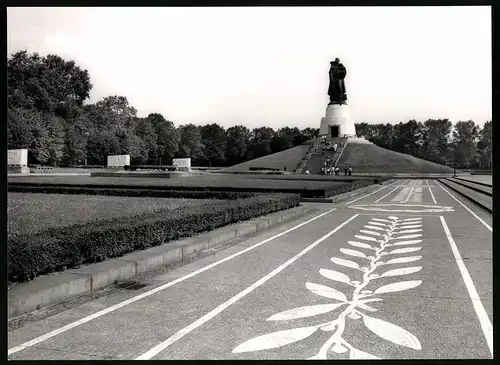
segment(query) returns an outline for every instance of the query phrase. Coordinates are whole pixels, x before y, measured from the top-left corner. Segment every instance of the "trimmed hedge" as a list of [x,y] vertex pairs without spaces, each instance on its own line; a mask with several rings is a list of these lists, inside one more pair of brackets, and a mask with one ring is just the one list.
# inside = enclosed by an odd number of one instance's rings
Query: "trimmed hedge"
[[52,228],[37,234],[8,237],[8,281],[13,282],[27,281],[37,276],[121,256],[134,251],[160,245],[167,242],[187,237],[240,221],[250,219],[299,205],[300,201],[299,195],[287,194],[274,194],[272,195],[263,195],[229,201],[224,205],[211,204],[194,207],[182,207],[168,211],[160,211],[127,218],[122,218],[65,227]]
[[121,196],[136,197],[151,197],[172,198],[195,199],[206,199],[229,200],[248,198],[255,196],[260,193],[252,192],[237,192],[215,191],[197,191],[175,190],[136,189],[118,189],[113,187],[105,188],[97,188],[74,186],[35,186],[13,185],[8,185],[8,192],[28,193],[63,194],[90,195]]
[[[330,185],[316,188],[290,187],[258,187],[258,182],[253,186],[177,186],[173,185],[153,186],[148,186],[148,190],[167,191],[179,191],[177,190],[196,192],[220,192],[243,193],[259,193],[270,194],[274,193],[291,194],[301,194],[302,197],[310,198],[319,197],[326,197],[338,194],[337,191],[352,191],[351,183],[333,183]],[[8,191],[17,192],[21,190],[12,190],[24,187],[37,187],[41,188],[56,187],[72,188],[107,189],[139,190],[144,189],[145,185],[94,184],[41,183],[21,182],[8,182]],[[365,186],[373,183],[373,179],[365,180]]]

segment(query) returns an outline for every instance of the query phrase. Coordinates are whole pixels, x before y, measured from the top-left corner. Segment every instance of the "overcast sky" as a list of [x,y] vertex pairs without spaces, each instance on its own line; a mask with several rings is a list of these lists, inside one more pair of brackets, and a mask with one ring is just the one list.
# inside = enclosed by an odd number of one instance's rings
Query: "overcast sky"
[[157,111],[177,124],[217,122],[226,128],[240,123],[250,128],[266,125],[276,129],[285,126],[318,127],[329,100],[327,95],[329,62],[338,56],[347,68],[346,86],[349,106],[354,120],[373,123],[406,121],[410,119],[447,118],[453,121],[472,119],[481,125],[491,118],[491,7],[354,7],[154,8],[150,7],[134,8],[48,8],[8,8],[8,55],[23,49],[41,54],[54,53],[66,59],[72,59],[89,71],[93,85],[90,103],[109,95],[124,95],[137,110],[140,117]]

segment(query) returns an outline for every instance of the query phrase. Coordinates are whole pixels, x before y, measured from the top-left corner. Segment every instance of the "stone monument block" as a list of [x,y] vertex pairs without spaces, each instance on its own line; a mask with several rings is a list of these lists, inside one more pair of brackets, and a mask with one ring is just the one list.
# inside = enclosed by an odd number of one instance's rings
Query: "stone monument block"
[[28,156],[28,150],[26,149],[12,149],[8,150],[8,165],[21,166],[27,166]]
[[180,158],[176,159],[173,159],[173,164],[177,166],[178,167],[180,171],[191,171],[191,158]]
[[123,167],[126,165],[130,165],[130,155],[128,154],[126,155],[111,155],[107,156],[107,166],[111,168],[114,168]]

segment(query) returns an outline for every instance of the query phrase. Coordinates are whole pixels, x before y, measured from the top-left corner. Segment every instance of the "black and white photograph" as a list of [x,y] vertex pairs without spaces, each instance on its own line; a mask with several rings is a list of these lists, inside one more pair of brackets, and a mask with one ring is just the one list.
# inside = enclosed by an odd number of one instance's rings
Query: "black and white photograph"
[[493,359],[492,82],[492,6],[63,6],[7,6],[7,235],[7,360],[394,360]]

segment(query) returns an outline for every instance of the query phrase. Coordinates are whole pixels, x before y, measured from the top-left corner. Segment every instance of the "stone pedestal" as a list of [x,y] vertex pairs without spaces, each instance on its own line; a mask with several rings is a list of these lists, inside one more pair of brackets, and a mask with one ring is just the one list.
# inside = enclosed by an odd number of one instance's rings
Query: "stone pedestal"
[[8,174],[30,174],[30,170],[27,166],[15,165],[8,165]]
[[326,135],[335,137],[352,136],[356,136],[354,121],[351,117],[350,112],[348,105],[343,105],[333,104],[327,106],[326,112],[326,116],[320,120],[321,122],[319,134],[322,135]]

